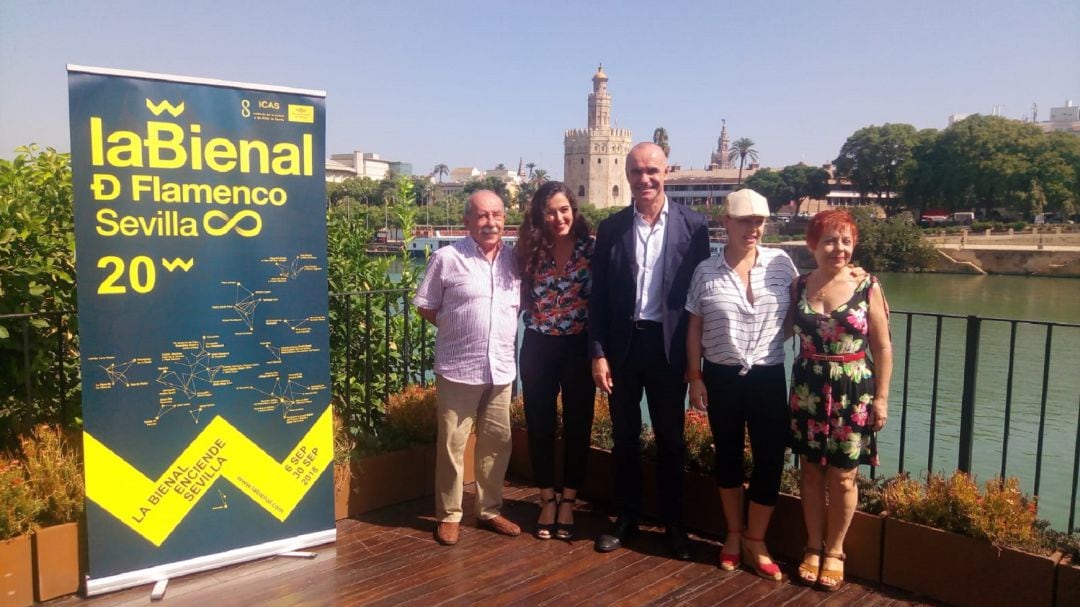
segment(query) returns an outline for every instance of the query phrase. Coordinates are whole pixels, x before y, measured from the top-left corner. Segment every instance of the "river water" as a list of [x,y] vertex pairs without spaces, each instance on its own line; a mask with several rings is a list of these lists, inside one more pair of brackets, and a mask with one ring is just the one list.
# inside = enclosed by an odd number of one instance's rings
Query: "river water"
[[[1060,529],[1067,527],[1080,408],[1080,327],[1053,326],[1048,365],[1044,370],[1047,347],[1047,326],[1017,322],[1005,468],[1006,475],[1019,477],[1025,490],[1033,493],[1035,487],[1044,377],[1046,371],[1045,409],[1041,466],[1039,470],[1039,514]],[[893,312],[891,319],[894,347],[894,371],[890,394],[890,422],[879,436],[881,472],[889,475],[900,470],[900,431],[905,393],[904,372],[908,316],[898,312],[923,312],[993,318],[1080,324],[1080,279],[932,274],[881,274],[880,279]],[[942,319],[938,361],[936,413],[931,406],[934,384],[936,318],[911,316],[911,343],[907,377],[907,414],[903,468],[916,474],[927,469],[949,473],[957,466],[960,411],[966,343],[966,318]],[[1002,472],[1011,322],[984,321],[980,330],[972,471],[983,482]],[[933,439],[933,461],[930,457],[932,412],[936,415]]]

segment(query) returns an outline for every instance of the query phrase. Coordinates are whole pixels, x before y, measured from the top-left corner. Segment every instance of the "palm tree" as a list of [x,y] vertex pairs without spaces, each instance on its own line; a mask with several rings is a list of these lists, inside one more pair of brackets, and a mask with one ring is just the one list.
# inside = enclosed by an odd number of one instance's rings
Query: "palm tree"
[[443,176],[448,175],[450,171],[446,164],[441,163],[434,166],[433,174],[438,175],[439,179],[439,183],[442,183]]
[[733,142],[731,149],[728,156],[728,160],[733,162],[735,158],[739,158],[739,163],[738,185],[741,185],[741,177],[746,157],[749,157],[753,163],[758,160],[758,152],[752,147],[756,144],[750,138],[740,138]]
[[530,181],[534,186],[538,188],[549,180],[547,171],[543,169],[536,169],[532,174]]
[[528,163],[526,163],[526,167],[529,171],[529,177],[531,180],[533,173],[533,172],[536,166],[536,163],[532,162]]
[[659,127],[654,130],[653,139],[653,143],[661,147],[666,157],[670,157],[670,147],[668,141],[668,135],[666,129],[663,127]]

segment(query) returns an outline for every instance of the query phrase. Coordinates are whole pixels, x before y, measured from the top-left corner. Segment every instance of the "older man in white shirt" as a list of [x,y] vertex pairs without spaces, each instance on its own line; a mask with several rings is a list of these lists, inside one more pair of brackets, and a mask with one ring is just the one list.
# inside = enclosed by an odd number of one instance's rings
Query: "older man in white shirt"
[[521,284],[511,248],[501,241],[506,216],[502,200],[492,191],[480,190],[469,196],[464,218],[469,237],[434,252],[424,278],[413,301],[422,317],[438,327],[434,350],[439,425],[438,430],[436,468],[436,541],[447,546],[458,542],[462,515],[465,447],[474,423],[477,429],[476,464],[478,525],[504,535],[519,536],[521,528],[501,515],[502,487],[511,452],[509,408],[512,381],[516,378],[515,347]]

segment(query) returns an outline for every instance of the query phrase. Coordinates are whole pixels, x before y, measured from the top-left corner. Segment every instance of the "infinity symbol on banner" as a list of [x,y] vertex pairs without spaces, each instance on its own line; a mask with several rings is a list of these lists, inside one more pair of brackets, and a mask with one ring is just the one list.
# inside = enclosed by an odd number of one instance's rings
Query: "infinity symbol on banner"
[[[257,212],[250,210],[243,210],[230,217],[227,213],[216,210],[212,210],[205,213],[203,222],[206,233],[213,236],[220,236],[232,231],[243,237],[252,237],[258,235],[261,231],[261,216]],[[241,227],[239,223],[250,217],[255,225],[249,228]],[[217,227],[212,225],[212,220],[221,220],[225,223]]]

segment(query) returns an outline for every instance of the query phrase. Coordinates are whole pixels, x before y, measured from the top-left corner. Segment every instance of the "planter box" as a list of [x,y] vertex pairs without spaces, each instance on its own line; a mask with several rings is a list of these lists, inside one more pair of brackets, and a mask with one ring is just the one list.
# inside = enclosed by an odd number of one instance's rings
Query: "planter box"
[[[424,445],[350,461],[351,475],[348,497],[348,516],[355,516],[374,510],[434,494],[435,445]],[[475,482],[475,435],[469,437],[464,458],[464,483]]]
[[588,469],[585,479],[584,485],[580,490],[581,495],[591,500],[611,504],[614,498],[614,484],[615,472],[612,452],[594,447],[590,447],[588,455]]
[[349,502],[351,490],[352,478],[349,464],[334,464],[334,512],[335,520],[341,520],[349,517]]
[[33,604],[33,586],[31,548],[31,539],[24,535],[12,539],[0,541],[0,607],[26,607]]
[[[844,564],[845,576],[877,583],[881,582],[881,570],[884,528],[884,518],[856,510],[845,538],[844,547],[847,558]],[[767,537],[768,546],[773,555],[791,563],[800,563],[807,538],[800,497],[781,494],[769,526]]]
[[685,472],[684,477],[684,522],[686,526],[696,530],[724,537],[727,531],[718,487],[714,477],[696,472]]
[[1056,571],[1060,557],[1040,556],[1006,548],[999,549],[987,542],[912,523],[886,518],[885,527],[882,578],[883,583],[963,607],[999,606],[1052,607]]
[[509,471],[514,478],[525,480],[531,480],[533,476],[530,453],[528,443],[528,434],[527,429],[519,427],[514,427],[511,429],[512,435],[512,450]]
[[1057,569],[1056,594],[1055,607],[1074,607],[1080,604],[1080,566],[1073,562],[1070,557],[1067,557],[1059,563]]
[[33,566],[34,574],[34,593],[36,601],[45,601],[68,594],[72,594],[78,591],[80,578],[79,553],[79,536],[77,523],[69,523],[38,529],[32,537]]

